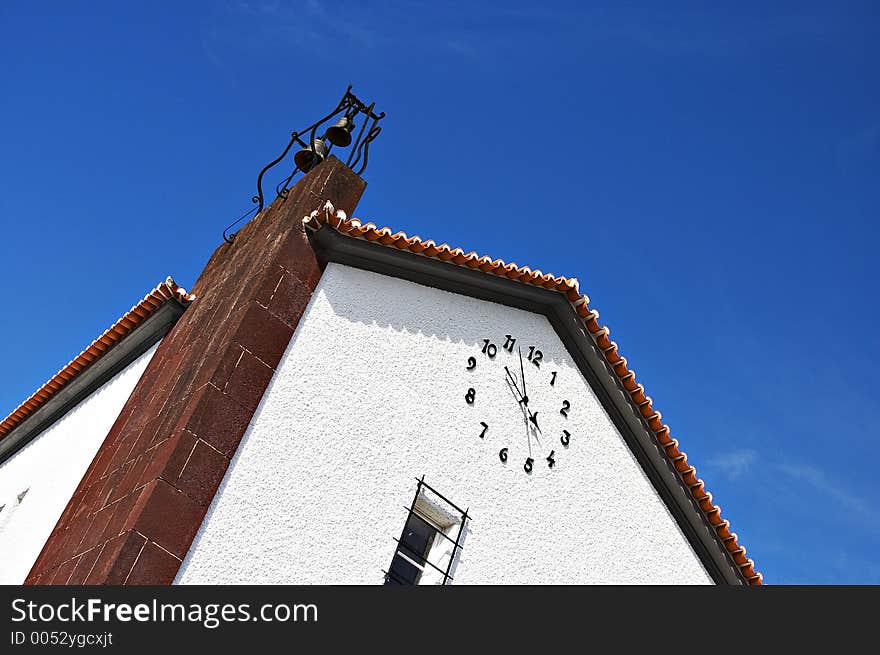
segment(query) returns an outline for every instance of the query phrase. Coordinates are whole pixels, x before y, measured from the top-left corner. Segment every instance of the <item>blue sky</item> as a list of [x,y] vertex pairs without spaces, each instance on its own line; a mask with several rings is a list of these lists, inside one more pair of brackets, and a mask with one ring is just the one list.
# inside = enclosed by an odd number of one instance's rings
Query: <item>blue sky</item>
[[388,114],[365,175],[370,184],[356,214],[363,219],[578,279],[755,562],[770,583],[880,583],[880,516],[877,475],[880,362],[877,255],[880,184],[880,11],[875,3],[665,3],[561,3],[396,1],[367,3],[231,1],[175,3],[1,3],[0,216],[1,220],[0,414],[5,415],[168,274],[190,288],[228,223],[249,208],[256,174],[284,146],[289,133],[332,109],[347,84]]

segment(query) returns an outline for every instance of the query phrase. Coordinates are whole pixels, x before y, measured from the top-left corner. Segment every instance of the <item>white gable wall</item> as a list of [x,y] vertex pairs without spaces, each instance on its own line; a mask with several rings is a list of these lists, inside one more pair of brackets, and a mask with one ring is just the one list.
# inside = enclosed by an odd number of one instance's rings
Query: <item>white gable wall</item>
[[[0,584],[22,584],[55,525],[156,349],[158,343],[69,411],[63,417],[0,465],[0,505],[6,505],[0,513]],[[26,489],[27,493],[19,505],[17,496]]]
[[[379,584],[392,558],[419,477],[472,515],[455,575],[455,583],[661,583],[712,583],[707,573],[544,316],[332,263],[327,268],[179,572],[177,583]],[[539,412],[545,445],[529,476],[522,468],[529,451],[519,408],[504,382],[504,364],[519,373],[519,357],[501,349],[506,334],[514,335],[525,354],[530,344],[544,351],[541,368],[525,366],[531,407]],[[491,361],[481,351],[485,337],[495,342],[499,354]],[[567,420],[557,413],[563,397],[572,403]],[[558,440],[563,427],[573,435],[567,449]],[[471,386],[477,391],[474,405],[468,405],[463,397]],[[551,470],[544,458],[553,447],[557,463]],[[474,372],[465,370],[470,355],[479,361]],[[503,465],[497,453],[509,446],[509,460]],[[549,386],[550,370],[558,371],[557,385]],[[480,420],[491,426],[482,440]]]

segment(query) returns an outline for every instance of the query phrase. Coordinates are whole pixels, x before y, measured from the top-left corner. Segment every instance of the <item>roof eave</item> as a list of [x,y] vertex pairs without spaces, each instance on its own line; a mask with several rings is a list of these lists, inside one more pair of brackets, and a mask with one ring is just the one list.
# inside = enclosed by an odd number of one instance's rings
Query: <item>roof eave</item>
[[168,278],[115,323],[88,347],[1,422],[0,445],[0,465],[5,461],[55,423],[74,407],[148,350],[166,334],[183,313],[194,297]]

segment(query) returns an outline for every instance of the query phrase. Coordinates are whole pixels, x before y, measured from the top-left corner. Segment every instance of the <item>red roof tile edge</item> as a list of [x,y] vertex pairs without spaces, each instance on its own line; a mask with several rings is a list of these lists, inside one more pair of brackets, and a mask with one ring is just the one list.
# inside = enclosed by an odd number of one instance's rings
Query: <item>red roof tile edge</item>
[[33,394],[0,422],[0,440],[41,407],[73,379],[97,360],[152,315],[169,300],[175,299],[184,304],[188,304],[196,298],[180,286],[169,276],[84,350],[53,376]]
[[344,211],[337,211],[328,201],[322,208],[303,218],[304,228],[314,231],[324,223],[343,234],[489,273],[535,286],[550,289],[565,294],[597,346],[641,413],[663,451],[681,478],[740,571],[741,576],[749,585],[762,585],[763,575],[755,570],[753,560],[746,557],[746,549],[739,544],[736,533],[730,531],[730,522],[722,519],[720,506],[714,504],[712,494],[705,489],[703,480],[697,478],[695,468],[687,463],[687,456],[679,448],[679,442],[670,436],[670,428],[661,421],[661,413],[653,408],[652,401],[619,351],[617,344],[609,339],[610,329],[598,323],[599,312],[589,307],[589,297],[579,292],[578,279],[557,276],[477,254],[415,236],[409,237],[403,232],[394,232],[388,227],[379,228],[373,223],[363,223],[355,218],[348,219]]

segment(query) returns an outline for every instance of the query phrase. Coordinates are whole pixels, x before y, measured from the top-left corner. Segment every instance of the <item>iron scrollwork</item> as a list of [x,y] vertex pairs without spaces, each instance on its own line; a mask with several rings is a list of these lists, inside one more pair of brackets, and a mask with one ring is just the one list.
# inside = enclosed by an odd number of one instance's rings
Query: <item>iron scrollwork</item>
[[[328,156],[334,146],[341,148],[351,146],[345,164],[360,176],[367,167],[369,156],[369,146],[383,130],[378,124],[385,116],[384,112],[375,113],[375,103],[366,104],[353,94],[349,85],[338,104],[330,113],[306,128],[291,133],[290,140],[279,156],[266,165],[257,176],[257,194],[252,197],[252,202],[257,206],[224,230],[224,240],[231,244],[236,234],[227,235],[228,230],[253,212],[259,214],[265,206],[265,197],[263,189],[263,179],[267,172],[284,161],[295,144],[301,148],[293,157],[293,170],[275,186],[276,197],[286,197],[292,180],[298,172],[306,173]],[[319,138],[318,133],[322,126],[338,117],[335,123],[326,128]],[[357,122],[361,122],[356,136],[351,136],[357,127]]]

